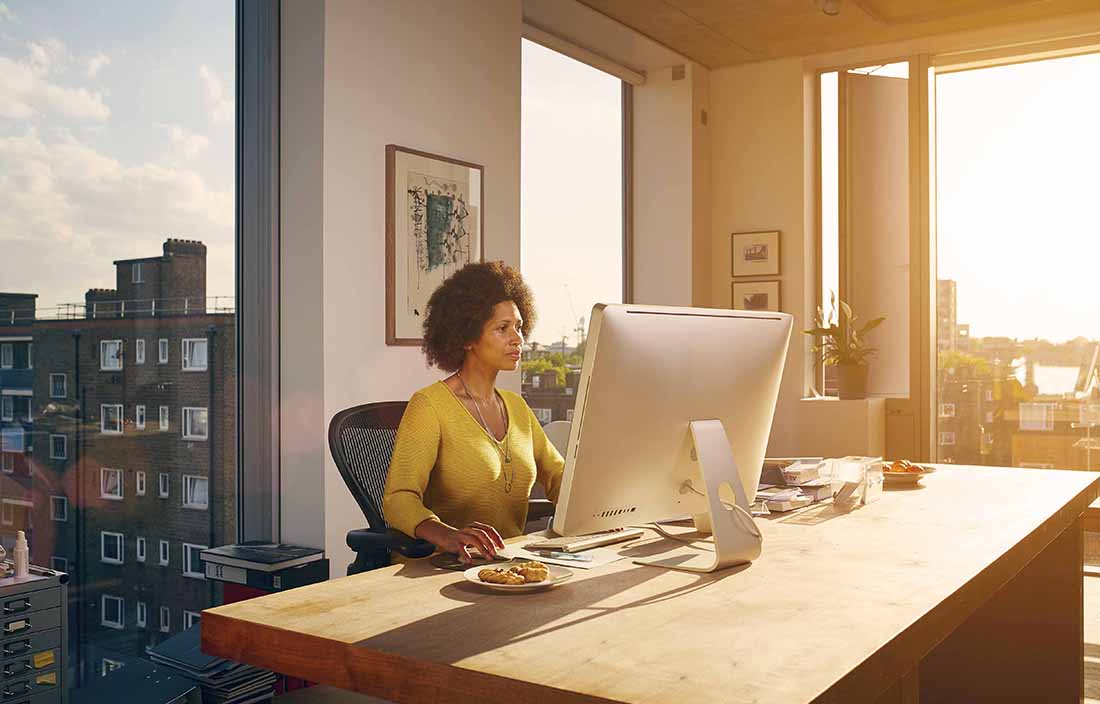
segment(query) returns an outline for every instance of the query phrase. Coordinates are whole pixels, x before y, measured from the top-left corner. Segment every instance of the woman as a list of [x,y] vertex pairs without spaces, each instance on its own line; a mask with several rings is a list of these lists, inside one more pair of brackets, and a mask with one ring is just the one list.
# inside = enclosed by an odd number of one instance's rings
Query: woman
[[412,394],[398,430],[383,498],[383,510],[387,523],[408,535],[429,541],[443,551],[457,554],[464,563],[472,562],[471,548],[491,557],[504,547],[503,539],[522,534],[532,485],[537,479],[553,502],[557,500],[564,463],[521,395],[494,388],[498,373],[519,368],[523,341],[533,328],[535,317],[532,294],[518,273],[500,262],[471,263],[448,278],[430,297],[426,313],[423,350],[428,363],[453,374]]

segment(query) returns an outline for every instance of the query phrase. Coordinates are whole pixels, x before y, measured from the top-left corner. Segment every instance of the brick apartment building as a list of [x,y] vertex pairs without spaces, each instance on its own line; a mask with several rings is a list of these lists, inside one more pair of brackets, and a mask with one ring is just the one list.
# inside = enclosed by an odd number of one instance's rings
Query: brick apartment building
[[70,575],[70,653],[78,683],[144,654],[144,648],[184,629],[219,598],[215,584],[202,578],[198,549],[235,540],[236,473],[235,469],[236,361],[234,314],[230,308],[208,308],[206,293],[206,247],[200,242],[168,239],[160,256],[115,262],[116,288],[88,290],[84,305],[70,306],[45,317],[36,316],[34,294],[0,294],[0,434],[0,540],[10,550],[18,529],[28,532],[32,563],[65,571]]

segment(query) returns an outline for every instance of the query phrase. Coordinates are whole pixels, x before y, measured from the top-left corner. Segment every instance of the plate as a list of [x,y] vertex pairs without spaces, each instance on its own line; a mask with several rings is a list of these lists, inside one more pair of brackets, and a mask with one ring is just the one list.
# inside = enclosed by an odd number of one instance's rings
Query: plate
[[925,472],[890,472],[884,471],[883,473],[885,484],[916,484],[924,476]]
[[[486,565],[472,567],[464,571],[463,575],[466,580],[480,587],[499,592],[522,592],[537,591],[552,588],[564,582],[573,576],[573,572],[563,567],[547,564],[549,571],[548,579],[540,582],[517,585],[507,585],[487,583],[480,580],[478,576],[479,571],[486,568]],[[496,563],[493,567],[502,567],[507,569],[511,563]]]

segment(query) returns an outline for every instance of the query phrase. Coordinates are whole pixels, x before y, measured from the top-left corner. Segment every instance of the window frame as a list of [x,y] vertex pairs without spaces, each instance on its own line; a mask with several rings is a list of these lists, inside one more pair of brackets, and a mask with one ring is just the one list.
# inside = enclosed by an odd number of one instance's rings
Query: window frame
[[[938,433],[938,447],[953,447],[956,445],[957,437],[955,431],[948,431],[940,430]],[[950,442],[945,441],[949,436]]]
[[0,501],[0,524],[9,526],[14,525],[14,510],[15,504],[5,499],[5,500]]
[[166,540],[159,540],[158,545],[158,564],[165,567],[170,566],[170,543]]
[[170,493],[171,473],[166,471],[158,473],[158,498],[166,499],[170,497]]
[[[100,404],[100,433],[111,435],[120,435],[124,434],[124,409],[123,404]],[[118,430],[111,430],[107,429],[106,424],[107,417],[105,412],[109,408],[115,409]]]
[[135,622],[137,627],[143,628],[147,627],[147,606],[146,602],[138,600],[136,605]]
[[147,482],[146,472],[142,470],[137,470],[135,474],[135,496],[146,496],[146,480]]
[[[181,341],[181,370],[188,372],[203,372],[208,370],[209,364],[209,358],[208,354],[209,350],[208,338],[203,337],[201,338],[183,338]],[[204,350],[204,364],[200,367],[189,363],[193,357],[193,349],[190,354],[188,350],[189,344],[193,346],[197,345],[201,343]]]
[[[122,371],[124,368],[124,348],[122,339],[107,339],[105,340],[100,340],[99,353],[99,371]],[[117,362],[117,366],[106,366],[106,362],[109,358],[106,351],[108,345],[117,345],[118,353],[115,359]]]
[[147,283],[143,275],[143,268],[141,262],[134,262],[131,266],[131,283],[141,284],[142,283]]
[[9,342],[0,343],[0,369],[14,369],[14,343]]
[[[188,407],[186,406],[181,409],[181,435],[183,439],[193,441],[207,441],[209,437],[209,410],[205,407]],[[197,435],[192,432],[192,428],[193,422],[189,412],[201,412],[206,416],[205,429],[204,435]]]
[[[100,467],[100,498],[115,501],[121,501],[125,499],[124,484],[124,471],[120,468]],[[107,486],[106,476],[108,472],[117,473],[118,479],[118,494],[108,494],[106,490]]]
[[159,609],[159,628],[160,632],[169,633],[171,627],[170,610],[169,606],[161,605]]
[[[49,377],[50,393],[50,398],[55,399],[64,399],[68,398],[67,373],[50,373]],[[56,377],[60,377],[62,384],[62,394],[60,395],[55,394],[54,383]]]
[[[208,546],[183,542],[182,545],[182,561],[181,568],[183,576],[188,578],[206,580],[200,555],[202,550],[208,549]],[[193,558],[192,551],[195,551]]]
[[144,365],[146,361],[146,341],[142,338],[135,338],[135,365]]
[[169,363],[169,342],[168,338],[158,338],[158,365],[164,365]]
[[[67,449],[67,444],[68,436],[64,434],[51,433],[49,436],[49,459],[56,460],[68,460]],[[55,452],[55,442],[59,439],[63,442],[61,455]]]
[[14,474],[14,464],[15,466],[14,458],[17,453],[5,452],[0,452],[0,473],[7,474]]
[[14,407],[14,395],[4,394],[0,396],[0,420],[5,421],[14,421],[15,414]]
[[144,430],[146,427],[146,404],[135,404],[135,429],[140,430]]
[[[118,630],[124,629],[124,610],[125,598],[103,593],[101,599],[100,625],[106,627]],[[107,621],[107,605],[108,599],[118,603],[118,621]],[[104,661],[108,660],[104,657]]]
[[143,536],[136,536],[135,541],[135,558],[137,562],[145,563],[147,558],[147,539]]
[[[209,478],[203,475],[185,474],[182,477],[183,494],[182,503],[182,508],[205,511],[209,509]],[[190,480],[206,482],[206,502],[201,504],[193,501],[189,501],[189,498],[193,499],[193,490],[190,486]]]
[[[50,517],[52,521],[59,522],[68,522],[68,500],[66,496],[60,495],[50,495]],[[55,501],[60,499],[61,503],[62,511],[60,511],[60,517],[58,517],[59,513],[54,509],[56,508]]]
[[202,613],[188,610],[184,610],[184,628],[185,630],[190,628],[197,623],[201,623],[201,614]]
[[[125,543],[124,534],[110,531],[105,531],[101,530],[100,553],[100,562],[104,564],[117,565],[121,565],[125,564]],[[118,550],[118,558],[111,558],[106,555],[106,547],[108,543],[108,538],[116,539]]]
[[158,429],[161,431],[170,431],[170,408],[166,405],[160,405],[158,408]]

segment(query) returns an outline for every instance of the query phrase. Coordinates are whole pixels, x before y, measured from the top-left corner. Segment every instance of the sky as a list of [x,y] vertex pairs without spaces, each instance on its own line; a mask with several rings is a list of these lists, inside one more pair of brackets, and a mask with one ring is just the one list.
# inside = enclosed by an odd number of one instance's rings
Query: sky
[[1100,340],[1100,114],[1100,54],[940,75],[936,85],[938,260],[939,278],[957,280],[957,321],[971,325],[971,336],[1002,336],[1063,341],[1079,336]]
[[110,0],[80,1],[0,0],[0,291],[37,293],[39,309],[60,303],[81,302],[88,287],[115,287],[113,260],[159,255],[165,238],[201,239],[208,246],[208,295],[234,295],[234,3],[228,0]]

